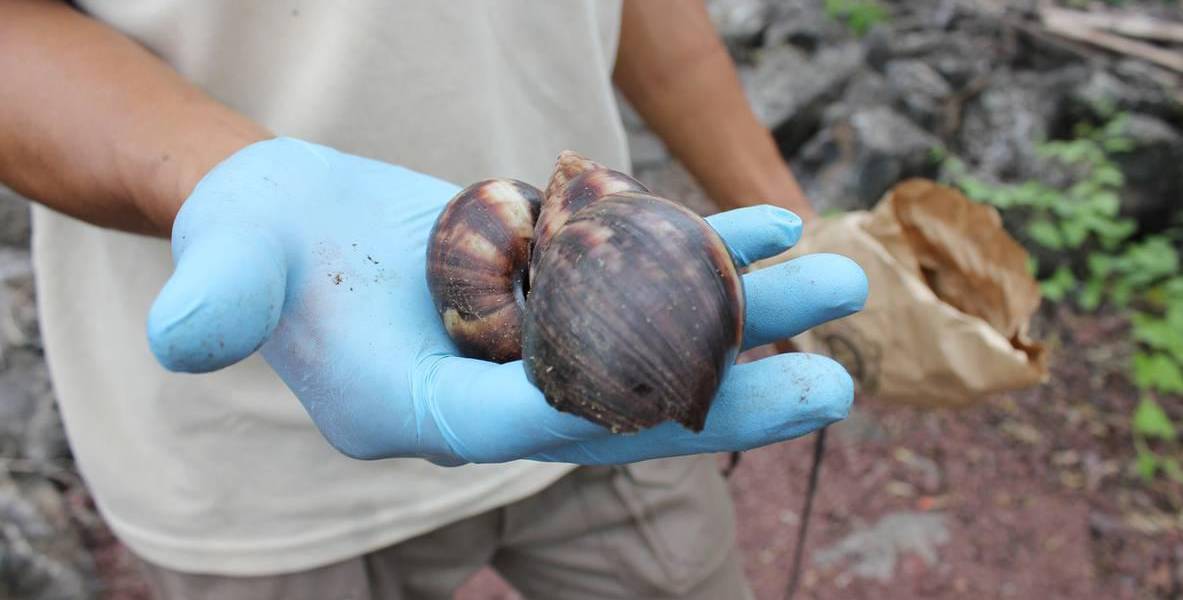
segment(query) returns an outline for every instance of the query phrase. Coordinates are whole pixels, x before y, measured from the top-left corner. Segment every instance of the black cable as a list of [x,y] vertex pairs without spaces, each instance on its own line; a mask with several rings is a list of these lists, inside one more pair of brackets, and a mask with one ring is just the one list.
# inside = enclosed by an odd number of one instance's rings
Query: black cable
[[805,502],[800,521],[793,566],[786,594],[786,600],[790,600],[796,592],[798,585],[807,529],[811,514],[813,501],[816,493],[825,440],[826,428],[822,427],[817,433],[814,446],[814,451],[808,485],[806,492]]

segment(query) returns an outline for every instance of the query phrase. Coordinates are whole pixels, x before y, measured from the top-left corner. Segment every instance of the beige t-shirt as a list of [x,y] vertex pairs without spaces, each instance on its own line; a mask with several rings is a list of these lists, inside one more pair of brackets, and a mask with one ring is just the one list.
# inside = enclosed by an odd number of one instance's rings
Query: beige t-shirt
[[[34,215],[34,259],[47,355],[67,430],[81,470],[115,532],[143,557],[173,569],[231,574],[265,574],[313,567],[387,545],[535,493],[569,471],[570,466],[527,462],[442,469],[422,460],[355,461],[338,453],[323,440],[296,399],[258,356],[211,375],[166,373],[151,357],[144,324],[149,306],[172,270],[168,242],[99,229],[37,206]],[[462,185],[490,176],[517,177],[543,187],[558,151],[572,148],[618,169],[628,169],[627,147],[610,80],[618,30],[618,3],[601,0],[528,1],[524,0],[352,0],[348,2],[201,0],[82,0],[81,8],[146,46],[203,89],[280,134],[403,165]]]

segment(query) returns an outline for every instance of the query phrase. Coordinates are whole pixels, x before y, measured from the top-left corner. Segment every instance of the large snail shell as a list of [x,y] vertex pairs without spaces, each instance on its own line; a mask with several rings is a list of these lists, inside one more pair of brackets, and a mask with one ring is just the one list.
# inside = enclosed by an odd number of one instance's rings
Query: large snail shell
[[726,245],[702,218],[674,202],[653,195],[634,179],[569,151],[561,154],[544,193],[518,180],[496,179],[479,182],[461,191],[442,212],[432,232],[427,255],[429,287],[447,331],[464,355],[502,362],[521,358],[529,378],[556,409],[575,414],[618,432],[633,432],[671,419],[696,432],[703,428],[710,403],[740,349],[744,320],[743,282]]
[[535,225],[543,197],[539,190],[523,182],[511,179],[490,179],[475,183],[461,190],[449,203],[438,218],[430,234],[427,255],[427,277],[430,290],[447,331],[464,355],[499,362],[520,359],[522,320],[528,283],[527,276]]
[[523,331],[523,357],[530,377],[552,405],[620,432],[636,431],[672,418],[693,431],[700,431],[719,384],[737,356],[741,341],[744,315],[742,282],[726,245],[698,215],[670,201],[644,193],[620,193],[604,197],[573,215],[538,259]]

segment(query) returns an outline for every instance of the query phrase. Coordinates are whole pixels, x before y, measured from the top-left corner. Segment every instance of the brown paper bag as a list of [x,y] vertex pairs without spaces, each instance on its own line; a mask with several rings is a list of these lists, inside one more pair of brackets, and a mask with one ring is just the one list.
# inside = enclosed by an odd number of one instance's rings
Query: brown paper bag
[[924,179],[911,179],[890,190],[873,210],[852,212],[817,222],[808,229],[798,248],[754,266],[760,268],[804,254],[826,252],[844,255],[858,263],[868,275],[869,293],[865,309],[858,314],[817,327],[791,340],[801,350],[831,356],[849,369],[861,391],[892,402],[934,407],[964,406],[988,394],[1027,387],[1047,379],[1045,348],[1028,337],[1028,321],[1040,304],[1039,284],[1026,272],[1027,252],[1003,229],[996,209],[971,201],[953,189]]

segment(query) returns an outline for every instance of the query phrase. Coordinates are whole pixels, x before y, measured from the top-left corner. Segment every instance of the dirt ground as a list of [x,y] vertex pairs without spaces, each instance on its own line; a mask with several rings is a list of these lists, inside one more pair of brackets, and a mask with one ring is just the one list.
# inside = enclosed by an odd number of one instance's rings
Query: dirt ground
[[[1079,318],[1063,310],[1052,318],[1053,373],[1049,384],[961,410],[937,412],[889,406],[863,397],[851,419],[834,427],[824,464],[808,546],[801,598],[1173,598],[1183,596],[1183,537],[1179,529],[1183,489],[1164,480],[1147,486],[1129,469],[1133,456],[1128,423],[1137,395],[1118,370],[1124,362],[1124,322],[1110,318]],[[748,454],[733,478],[749,574],[761,600],[783,597],[801,492],[807,477],[811,437]],[[1167,410],[1177,416],[1180,406],[1174,401]]]
[[[959,410],[933,411],[889,405],[861,396],[850,419],[831,428],[797,598],[829,599],[964,598],[1118,599],[1183,598],[1183,487],[1164,481],[1142,483],[1129,466],[1134,456],[1127,423],[1137,396],[1119,370],[1129,350],[1122,345],[1125,323],[1114,318],[1084,318],[1062,311],[1044,320],[1053,356],[1053,375],[1049,384]],[[731,478],[747,572],[759,600],[783,599],[814,440],[812,436],[745,454]],[[118,547],[108,538],[94,538],[110,587],[107,600],[143,598],[142,588]],[[509,600],[519,597],[492,573],[484,570],[458,593],[459,600]],[[1183,407],[1176,400],[1162,403],[1173,417],[1183,416]]]

